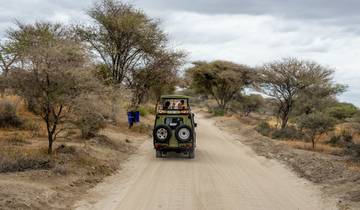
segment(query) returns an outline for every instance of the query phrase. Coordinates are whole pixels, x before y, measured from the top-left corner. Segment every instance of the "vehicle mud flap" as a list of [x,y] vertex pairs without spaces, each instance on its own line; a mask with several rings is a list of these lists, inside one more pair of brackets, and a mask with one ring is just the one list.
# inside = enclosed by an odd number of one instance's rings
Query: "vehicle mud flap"
[[190,159],[194,159],[195,157],[195,150],[193,149],[191,150],[189,150],[188,155],[189,160]]

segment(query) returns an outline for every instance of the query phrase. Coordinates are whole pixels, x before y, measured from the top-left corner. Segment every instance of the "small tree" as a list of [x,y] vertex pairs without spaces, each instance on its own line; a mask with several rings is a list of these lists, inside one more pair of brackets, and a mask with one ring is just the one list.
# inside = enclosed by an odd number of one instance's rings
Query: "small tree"
[[231,62],[223,61],[215,61],[210,63],[204,62],[195,62],[193,67],[187,70],[187,75],[191,77],[192,84],[191,85],[194,90],[198,93],[211,96],[215,99],[217,103],[220,110],[225,111],[228,107],[229,102],[233,100],[236,94],[240,92],[243,88],[252,83],[253,77],[253,73],[250,67],[243,65],[236,64]]
[[37,114],[38,112],[46,124],[48,140],[48,153],[52,154],[52,146],[58,135],[63,130],[59,127],[66,119],[69,113],[71,113],[75,99],[86,92],[91,90],[93,83],[93,78],[86,69],[87,60],[83,48],[78,41],[69,35],[64,27],[60,25],[55,25],[48,23],[37,23],[33,25],[28,25],[18,24],[18,29],[9,32],[9,36],[13,43],[16,51],[23,65],[22,67],[11,73],[10,82],[11,87],[13,88],[28,101],[33,101]]
[[298,127],[301,129],[305,129],[307,132],[312,142],[312,146],[314,150],[315,144],[317,140],[317,138],[321,136],[323,134],[334,129],[335,123],[336,121],[331,117],[330,117],[323,113],[318,112],[316,113],[312,113],[308,115],[304,115],[298,118],[297,123]]
[[133,80],[131,86],[133,94],[132,103],[131,108],[137,109],[139,105],[151,96],[153,96],[153,98],[157,103],[160,99],[160,96],[164,94],[169,94],[175,91],[175,87],[178,82],[178,69],[181,65],[183,63],[184,53],[180,52],[171,52],[166,50],[162,50],[155,58],[147,63],[145,67],[134,72]]
[[[309,103],[303,102],[312,98],[318,98],[331,97],[344,90],[345,90],[345,87],[340,85],[334,85],[332,81],[333,70],[329,69],[311,61],[303,61],[292,58],[288,58],[280,61],[276,61],[265,65],[260,72],[260,79],[259,79],[261,90],[263,93],[277,100],[277,114],[281,121],[281,128],[284,129],[287,125],[289,117],[295,106],[297,100],[301,98],[304,99],[302,103],[297,105],[302,106]],[[308,107],[313,107],[313,104]]]

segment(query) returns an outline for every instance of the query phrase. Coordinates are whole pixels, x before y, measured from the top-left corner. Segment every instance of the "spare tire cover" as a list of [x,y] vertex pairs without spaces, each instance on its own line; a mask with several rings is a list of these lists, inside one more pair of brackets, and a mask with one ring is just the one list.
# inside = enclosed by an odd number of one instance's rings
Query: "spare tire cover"
[[178,126],[175,132],[176,139],[181,142],[187,142],[191,140],[193,136],[193,134],[192,130],[189,126],[185,125],[182,125]]
[[153,136],[156,141],[161,142],[167,142],[171,137],[171,130],[169,126],[165,125],[159,125],[155,127],[153,131]]

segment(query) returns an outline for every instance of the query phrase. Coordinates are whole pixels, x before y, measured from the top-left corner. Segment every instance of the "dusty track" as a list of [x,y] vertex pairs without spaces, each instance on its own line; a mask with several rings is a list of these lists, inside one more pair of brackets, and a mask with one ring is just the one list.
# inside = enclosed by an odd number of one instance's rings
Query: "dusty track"
[[218,129],[210,119],[201,116],[197,119],[199,126],[197,131],[198,141],[198,146],[195,160],[190,160],[175,154],[169,154],[166,159],[156,159],[152,147],[151,141],[144,142],[138,155],[129,160],[120,172],[99,185],[86,195],[83,200],[76,204],[77,209],[135,210],[140,209],[149,210],[153,209],[180,210],[197,209],[211,210],[254,209],[258,210],[281,209],[289,210],[296,209],[316,210],[323,209],[336,209],[334,203],[323,201],[319,190],[310,183],[298,177],[288,169],[276,162],[257,156],[247,147],[236,141],[234,137]]

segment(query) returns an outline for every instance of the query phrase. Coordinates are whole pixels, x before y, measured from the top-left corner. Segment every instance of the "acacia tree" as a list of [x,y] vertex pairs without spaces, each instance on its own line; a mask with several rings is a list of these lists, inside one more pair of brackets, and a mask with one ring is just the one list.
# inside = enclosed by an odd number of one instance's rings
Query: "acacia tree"
[[323,113],[318,112],[305,115],[301,116],[297,121],[297,124],[299,128],[303,130],[305,129],[308,133],[311,140],[313,149],[315,148],[315,145],[318,137],[322,136],[321,135],[330,131],[334,128],[335,124],[336,121],[332,118]]
[[187,76],[191,78],[191,85],[194,90],[198,93],[206,95],[211,96],[216,100],[219,109],[223,110],[227,109],[229,103],[233,100],[235,95],[245,87],[251,84],[253,79],[253,73],[250,67],[226,61],[214,61],[209,63],[207,62],[194,62],[194,67],[187,70]]
[[184,57],[184,53],[180,52],[173,52],[162,50],[155,58],[147,63],[144,68],[133,72],[134,75],[131,87],[133,91],[134,95],[132,103],[132,107],[136,109],[147,97],[152,95],[157,103],[160,99],[160,96],[164,94],[168,94],[173,92],[178,82],[178,67],[182,65],[182,61]]
[[31,100],[35,107],[34,107],[44,121],[46,125],[48,140],[48,153],[51,154],[53,143],[62,129],[60,126],[71,112],[74,100],[81,95],[91,90],[94,80],[89,74],[86,68],[87,59],[83,48],[78,41],[69,35],[64,27],[58,24],[42,23],[37,23],[33,25],[26,25],[18,23],[18,29],[9,32],[9,36],[18,55],[23,65],[10,74],[10,85],[21,95],[28,101]]
[[160,30],[158,22],[151,19],[140,10],[136,9],[131,5],[113,0],[103,0],[94,5],[88,12],[89,16],[95,21],[95,25],[86,27],[81,27],[78,31],[80,35],[90,46],[93,51],[95,51],[107,68],[114,82],[118,83],[127,82],[130,86],[132,82],[133,71],[144,68],[144,63],[156,56],[159,49],[164,47],[167,40],[165,34]]
[[[295,106],[296,101],[301,98],[305,100],[310,100],[310,98],[318,98],[331,97],[344,90],[344,86],[333,84],[332,79],[333,71],[314,62],[300,60],[293,58],[287,58],[280,61],[276,61],[271,63],[265,64],[259,73],[259,78],[261,90],[263,93],[275,99],[277,103],[277,114],[281,121],[281,128],[284,129],[287,125],[289,117]],[[300,107],[303,104],[299,104]]]
[[7,77],[8,74],[13,67],[13,64],[16,63],[18,55],[17,57],[17,55],[14,51],[11,46],[11,43],[5,41],[1,43],[0,44],[0,68],[4,77]]

